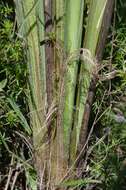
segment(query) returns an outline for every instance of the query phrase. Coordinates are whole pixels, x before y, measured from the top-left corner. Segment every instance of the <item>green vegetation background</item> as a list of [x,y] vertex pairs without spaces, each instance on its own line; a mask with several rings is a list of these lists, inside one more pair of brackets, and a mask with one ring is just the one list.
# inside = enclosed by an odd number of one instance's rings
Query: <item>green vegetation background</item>
[[[84,162],[84,170],[82,178],[86,182],[84,185],[84,181],[78,180],[64,185],[73,187],[77,186],[85,188],[90,188],[98,190],[126,190],[126,34],[126,25],[125,18],[126,4],[125,0],[118,0],[115,12],[115,18],[112,23],[108,37],[103,59],[104,68],[101,70],[99,75],[103,77],[111,71],[116,70],[118,71],[118,75],[110,81],[99,81],[95,95],[95,99],[92,110],[90,128],[98,112],[97,121],[95,125],[95,129],[90,140],[86,156],[86,162]],[[29,127],[29,112],[27,100],[28,93],[27,86],[27,74],[26,59],[24,49],[24,39],[18,35],[13,6],[1,1],[0,4],[0,78],[0,189],[4,189],[9,179],[9,172],[12,171],[12,177],[9,182],[12,187],[14,181],[14,177],[17,173],[16,181],[14,185],[15,189],[19,190],[26,189],[26,185],[29,189],[36,190],[36,173],[33,166],[33,154],[31,137],[27,127]],[[99,183],[95,183],[91,185],[88,181],[90,179],[96,179]]]

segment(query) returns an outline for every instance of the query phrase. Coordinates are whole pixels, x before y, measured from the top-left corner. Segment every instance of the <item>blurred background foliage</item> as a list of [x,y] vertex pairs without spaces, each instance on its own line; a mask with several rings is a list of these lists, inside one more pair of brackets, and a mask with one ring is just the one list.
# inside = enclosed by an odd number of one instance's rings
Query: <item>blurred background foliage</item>
[[[24,50],[24,45],[23,40],[20,39],[17,34],[17,29],[14,10],[13,4],[9,0],[9,4],[7,1],[0,1],[0,63],[0,188],[1,190],[5,188],[7,189],[11,187],[13,189],[25,189],[28,184],[30,189],[29,178],[33,187],[34,175],[34,170],[31,165],[32,165],[32,148],[30,136],[31,135],[30,131],[29,122],[27,96],[27,73],[26,60]],[[29,126],[29,131],[25,128]],[[33,175],[30,178],[30,172]]]

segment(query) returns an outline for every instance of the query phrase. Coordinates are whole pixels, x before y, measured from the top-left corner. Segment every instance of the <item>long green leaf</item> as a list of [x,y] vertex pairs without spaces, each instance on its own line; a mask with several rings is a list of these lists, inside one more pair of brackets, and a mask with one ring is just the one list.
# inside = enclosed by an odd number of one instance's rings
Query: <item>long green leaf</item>
[[[27,61],[29,82],[29,97],[30,119],[30,124],[32,128],[33,132],[33,142],[35,150],[36,164],[37,171],[39,176],[43,167],[44,167],[44,161],[47,160],[46,146],[47,142],[47,137],[46,139],[47,132],[46,119],[47,105],[46,82],[46,72],[45,53],[45,49],[44,45],[40,47],[40,42],[44,40],[45,32],[44,34],[45,29],[44,16],[44,1],[42,0],[15,0],[16,8],[17,11],[18,23],[20,24],[20,28],[19,29],[23,31],[23,37],[26,43],[26,49],[25,49],[27,57]],[[18,14],[19,9],[20,11],[21,9],[21,14]],[[20,15],[23,15],[23,19],[18,17],[22,16]],[[45,137],[44,139],[43,141],[43,137]]]
[[76,186],[76,188],[80,186],[84,186],[90,184],[100,184],[101,182],[102,181],[95,180],[88,178],[86,179],[82,179],[74,180],[70,180],[62,183],[61,186],[62,187],[71,187],[75,188]]
[[7,98],[7,99],[14,111],[17,116],[18,117],[22,127],[23,127],[26,132],[30,135],[32,134],[31,128],[30,128],[29,124],[28,124],[26,119],[22,113],[19,107],[15,102],[13,99],[9,98]]
[[[65,49],[68,56],[72,53],[73,53],[81,47],[82,28],[84,7],[84,1],[82,0],[68,0],[70,1],[66,1],[66,5],[65,24],[65,30],[64,39]],[[64,139],[65,151],[66,157],[68,158],[69,153],[70,149],[70,137],[73,120],[74,103],[75,93],[76,84],[78,68],[78,64],[76,61],[72,61],[72,63],[70,63],[65,67],[67,67],[67,71],[65,81],[65,102],[63,116]]]
[[[107,2],[107,0],[90,0],[89,14],[88,17],[87,23],[85,36],[84,41],[84,48],[88,49],[91,54],[92,57],[94,57],[96,52],[97,45],[101,27],[103,17],[105,9]],[[91,61],[85,61],[85,63],[83,64],[81,64],[80,79],[81,86],[79,86],[78,99],[78,119],[76,127],[77,127],[77,142],[76,146],[78,145],[80,132],[82,124],[83,117],[84,113],[86,100],[91,79],[92,73],[93,68],[94,70],[94,65],[91,64]],[[86,67],[87,68],[88,68],[88,72],[84,72]],[[87,66],[87,65],[90,65],[89,69]]]
[[[28,1],[22,0],[22,3],[19,0],[15,1],[17,13],[18,21],[20,25],[20,30],[22,27],[23,33],[23,38],[25,39],[27,47],[27,62],[29,75],[30,91],[31,97],[29,103],[31,120],[31,124],[33,128],[33,140],[35,144],[34,145],[38,147],[39,140],[38,139],[37,135],[41,130],[41,134],[42,132],[41,128],[42,128],[44,121],[45,123],[46,105],[46,86],[45,57],[45,53],[44,46],[40,47],[40,41],[44,40],[44,18],[43,1],[37,0],[26,0]],[[22,10],[20,15],[18,13],[18,9]],[[23,21],[19,16],[23,16]]]

